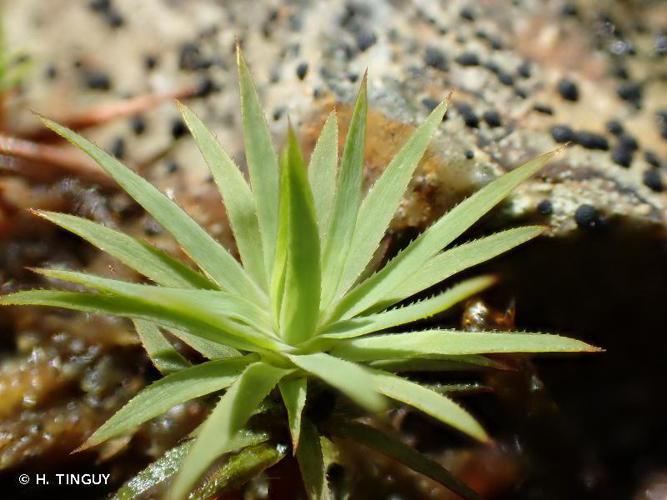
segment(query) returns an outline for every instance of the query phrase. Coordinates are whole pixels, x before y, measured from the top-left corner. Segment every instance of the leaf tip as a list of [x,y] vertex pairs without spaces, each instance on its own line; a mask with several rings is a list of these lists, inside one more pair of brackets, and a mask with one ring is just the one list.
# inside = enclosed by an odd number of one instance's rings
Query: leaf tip
[[95,446],[96,446],[97,443],[91,442],[91,440],[89,439],[76,448],[70,452],[70,455],[77,454],[86,451]]

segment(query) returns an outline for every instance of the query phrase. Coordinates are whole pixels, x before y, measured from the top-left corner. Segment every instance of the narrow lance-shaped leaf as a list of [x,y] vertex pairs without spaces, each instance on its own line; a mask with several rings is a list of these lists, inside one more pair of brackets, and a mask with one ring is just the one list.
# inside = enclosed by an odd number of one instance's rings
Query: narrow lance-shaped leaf
[[140,339],[151,360],[157,369],[164,375],[181,370],[190,366],[190,364],[163,335],[158,327],[152,323],[142,320],[135,320],[133,323]]
[[427,299],[409,304],[372,315],[358,317],[337,323],[326,329],[318,338],[323,340],[328,339],[343,339],[357,337],[427,318],[446,310],[458,303],[486,289],[496,282],[496,278],[492,276],[482,276],[464,281],[444,292]]
[[369,362],[371,367],[377,368],[392,372],[434,372],[457,371],[468,371],[489,369],[506,370],[511,370],[513,368],[499,361],[480,355],[469,355],[439,356],[436,358],[428,358],[423,355],[418,357],[400,359],[378,360]]
[[203,363],[166,376],[145,388],[127,403],[91,435],[79,450],[95,446],[109,439],[131,432],[145,422],[160,415],[176,405],[201,396],[229,387],[251,361],[257,358],[253,355],[243,357],[231,358]]
[[234,383],[227,391],[203,425],[189,454],[186,458],[178,475],[169,493],[169,499],[179,500],[187,495],[191,488],[217,457],[236,449],[241,445],[236,437],[255,410],[279,381],[285,376],[289,374],[290,370],[280,369],[261,362],[257,362],[247,367]]
[[414,273],[409,280],[404,281],[384,297],[382,301],[371,309],[393,304],[431,287],[458,273],[478,264],[485,262],[514,248],[542,234],[546,228],[539,226],[525,226],[498,232],[486,237],[460,245],[437,255],[426,262],[424,266]]
[[[285,457],[285,446],[280,444],[266,443],[269,438],[267,434],[256,434],[254,442],[250,435],[248,441],[249,445],[238,453],[230,456],[206,478],[204,482],[192,493],[191,498],[213,498],[219,493],[243,484]],[[176,474],[179,470],[182,462],[189,452],[193,444],[193,439],[167,451],[164,455],[148,466],[120,488],[111,500],[133,500],[145,497],[164,487]]]
[[203,276],[162,251],[148,244],[123,233],[86,219],[71,215],[46,211],[36,210],[33,213],[79,236],[106,253],[116,258],[124,264],[158,284],[169,287],[190,288],[215,289],[216,285]]
[[557,154],[559,149],[536,158],[498,178],[452,209],[412,242],[382,269],[356,287],[339,303],[333,315],[335,318],[343,316],[349,317],[364,311],[384,298],[402,283],[410,279],[426,262],[458,237],[467,229],[502,200],[518,185],[539,170]]
[[304,419],[302,433],[302,443],[297,452],[297,459],[306,491],[309,500],[330,500],[332,496],[327,483],[326,472],[326,467],[323,455],[319,432],[313,423],[307,419]]
[[197,144],[206,162],[221,193],[239,252],[240,256],[245,268],[261,287],[267,288],[267,280],[262,245],[258,223],[256,203],[251,190],[238,167],[224,150],[212,132],[205,126],[194,112],[185,106],[179,103],[179,107],[184,120]]
[[421,355],[436,356],[441,355],[445,356],[500,353],[544,353],[567,352],[598,352],[600,349],[578,340],[557,335],[540,333],[525,333],[505,332],[501,333],[477,332],[466,332],[450,330],[427,330],[415,332],[381,335],[348,340],[343,342],[331,352],[336,355],[355,362],[382,359],[408,358]]
[[194,335],[185,331],[172,328],[167,328],[169,333],[208,359],[222,359],[238,355],[238,351],[231,353],[229,347],[219,342],[212,341],[197,335]]
[[246,440],[247,445],[236,453],[229,455],[221,466],[216,466],[200,485],[191,493],[190,498],[195,499],[208,499],[219,498],[221,493],[236,489],[256,478],[260,473],[281,461],[286,456],[287,448],[284,444],[277,442],[268,442],[256,445]]
[[268,336],[269,317],[267,313],[251,302],[242,297],[217,290],[189,290],[132,283],[102,277],[85,273],[56,269],[46,269],[32,268],[34,272],[48,277],[82,285],[89,288],[112,294],[116,294],[134,298],[139,302],[156,304],[174,309],[191,309],[183,314],[199,311],[203,317],[216,318],[226,325],[230,319],[242,321],[252,325],[255,330]]
[[277,342],[264,337],[255,330],[228,317],[233,310],[225,311],[215,301],[215,296],[211,296],[210,306],[219,308],[213,315],[210,308],[195,297],[190,296],[193,292],[186,292],[182,290],[154,288],[154,295],[149,301],[137,296],[130,296],[47,290],[38,290],[14,293],[0,298],[0,305],[27,305],[55,307],[99,314],[107,314],[150,321],[163,327],[186,331],[191,334],[219,343],[230,350],[230,354],[237,354],[236,349],[255,351],[262,348],[274,350]]
[[343,278],[339,287],[339,293],[345,292],[359,276],[371,259],[386,231],[404,195],[411,178],[435,131],[440,124],[447,108],[447,102],[442,102],[417,129],[397,154],[393,158],[380,177],[371,188],[361,204],[344,270]]
[[172,477],[177,473],[180,467],[181,463],[192,447],[193,441],[189,440],[169,450],[159,458],[153,462],[122,486],[113,496],[111,500],[134,500],[150,494],[152,490],[160,488]]
[[325,309],[334,298],[342,276],[354,229],[360,204],[363,174],[367,111],[367,77],[364,75],[349,126],[340,166],[328,233],[323,255],[323,281],[322,305]]
[[237,46],[237,60],[239,79],[243,131],[246,156],[252,189],[255,199],[265,265],[267,276],[271,276],[274,256],[278,222],[279,177],[277,156],[273,147],[270,134],[266,120],[261,108],[255,87],[246,63],[239,48]]
[[86,139],[72,131],[50,120],[42,119],[46,126],[82,150],[98,163],[119,185],[162,225],[176,240],[197,265],[225,290],[232,291],[254,298],[260,302],[265,300],[264,295],[240,265],[223,246],[216,241],[181,208],[146,180],[129,169],[112,156],[102,150]]
[[336,183],[338,160],[338,126],[336,112],[332,111],[327,118],[311,156],[308,171],[309,180],[313,194],[322,247],[326,243],[336,189]]
[[450,399],[445,396],[432,391],[415,383],[387,372],[377,370],[373,373],[373,379],[379,391],[388,397],[411,406],[456,429],[476,439],[484,442],[489,440],[485,431],[472,415]]
[[321,379],[328,384],[338,389],[358,404],[372,412],[381,411],[385,406],[385,401],[377,391],[372,378],[365,368],[360,366],[324,353],[317,353],[305,355],[288,355],[289,359],[297,366],[307,372]]
[[292,447],[294,453],[299,446],[303,410],[306,404],[307,390],[307,378],[305,377],[290,379],[285,379],[280,382],[279,387],[282,398],[287,411],[289,428],[292,440]]
[[287,225],[286,231],[282,226],[279,232],[280,238],[286,238],[286,247],[282,241],[277,244],[281,251],[277,255],[285,252],[283,299],[280,305],[280,320],[279,324],[281,336],[288,343],[293,345],[305,341],[314,334],[319,317],[320,293],[320,259],[319,236],[312,196],[295,134],[290,127],[287,147],[283,155],[281,182],[281,191],[280,222]]
[[332,433],[338,436],[351,439],[365,446],[375,450],[436,481],[467,500],[474,500],[479,499],[478,495],[439,464],[394,437],[366,424],[345,420],[335,420],[329,427]]

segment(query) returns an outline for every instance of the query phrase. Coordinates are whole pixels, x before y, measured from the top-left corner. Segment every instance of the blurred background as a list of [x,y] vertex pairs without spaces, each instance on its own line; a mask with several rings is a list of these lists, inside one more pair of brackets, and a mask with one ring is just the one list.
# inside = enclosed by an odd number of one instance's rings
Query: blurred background
[[[281,144],[289,115],[308,155],[327,112],[335,105],[345,129],[350,104],[365,70],[369,72],[370,107],[365,182],[370,185],[418,122],[453,90],[452,104],[434,142],[420,166],[383,246],[389,256],[446,210],[497,175],[540,153],[569,142],[569,149],[464,238],[528,222],[549,226],[543,238],[484,267],[501,276],[501,286],[437,322],[471,329],[522,329],[561,332],[605,347],[605,354],[515,361],[517,371],[482,377],[490,392],[462,399],[496,437],[497,447],[482,448],[411,412],[400,412],[396,418],[406,440],[446,465],[488,499],[667,499],[667,367],[667,241],[665,232],[667,165],[667,4],[660,0],[366,0],[140,0],[2,0],[0,6],[3,37],[0,54],[0,292],[51,285],[25,268],[60,265],[124,279],[138,279],[133,273],[81,241],[29,215],[27,208],[57,210],[84,216],[139,236],[179,256],[178,247],[100,169],[41,128],[34,111],[80,130],[164,190],[225,244],[235,248],[219,197],[172,101],[185,100],[214,130],[225,147],[243,167],[234,49],[238,40],[253,71],[277,145]],[[122,320],[47,310],[0,309],[0,483],[7,498],[104,498],[199,424],[207,412],[206,400],[181,405],[129,437],[84,454],[69,455],[103,421],[158,374],[143,354],[131,326]],[[354,486],[352,499],[448,499],[451,494],[379,457],[349,449],[345,473]],[[111,484],[98,488],[54,488],[18,485],[19,472],[111,472]],[[288,465],[273,469],[253,486],[225,498],[296,498],[299,487]]]

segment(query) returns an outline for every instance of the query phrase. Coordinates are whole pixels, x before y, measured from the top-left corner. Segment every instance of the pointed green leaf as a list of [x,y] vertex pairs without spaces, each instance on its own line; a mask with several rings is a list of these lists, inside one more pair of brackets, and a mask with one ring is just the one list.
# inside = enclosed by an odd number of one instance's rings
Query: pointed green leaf
[[225,292],[216,290],[186,290],[182,289],[139,284],[110,279],[90,274],[58,269],[52,269],[32,268],[34,272],[50,278],[77,284],[103,292],[122,295],[132,297],[149,302],[160,299],[165,300],[190,302],[194,299],[210,307],[209,312],[214,313],[219,311],[226,316],[253,324],[260,331],[265,331],[261,328],[269,326],[269,317],[267,313],[245,298]]
[[498,232],[489,236],[458,246],[437,255],[428,261],[407,280],[406,280],[384,297],[379,307],[386,304],[393,304],[429,288],[462,271],[500,255],[542,234],[545,228],[541,226],[526,226]]
[[364,311],[379,301],[402,283],[411,278],[425,263],[453,241],[504,198],[522,182],[539,170],[557,154],[557,150],[538,157],[502,176],[487,185],[444,215],[429,228],[414,240],[382,269],[357,286],[339,303],[333,315],[335,318],[343,316],[349,317]]
[[238,355],[238,351],[232,350],[223,344],[209,340],[200,336],[191,334],[185,331],[171,328],[167,328],[167,330],[175,337],[208,359],[222,359]]
[[350,362],[322,353],[303,355],[288,355],[289,359],[297,366],[307,372],[321,379],[328,384],[338,389],[358,404],[372,412],[381,411],[385,405],[385,401],[378,393],[371,377],[365,368]]
[[295,453],[299,446],[299,439],[301,430],[302,414],[305,406],[307,393],[307,377],[300,377],[302,378],[286,379],[280,382],[279,387],[283,401],[287,411],[290,432],[292,440],[292,448]]
[[72,131],[50,120],[43,119],[44,125],[81,149],[100,165],[116,182],[166,229],[173,236],[183,249],[202,270],[224,289],[255,298],[260,301],[265,300],[261,291],[230,253],[193,220],[186,212],[150,183],[86,139]]
[[263,471],[280,462],[286,455],[287,447],[280,443],[268,443],[246,446],[236,453],[230,454],[220,466],[213,469],[206,477],[203,483],[190,494],[189,499],[204,499],[224,498],[228,496],[219,494],[242,487],[255,478]]
[[[249,434],[247,442],[256,444],[251,444],[236,454],[231,455],[205,479],[202,485],[197,488],[190,497],[195,498],[214,498],[219,493],[245,483],[262,471],[280,461],[285,455],[285,445],[265,443],[270,437],[266,434],[257,433],[254,438]],[[166,485],[179,470],[182,462],[190,451],[194,441],[190,440],[168,451],[122,486],[115,494],[111,500],[134,500],[147,497],[165,489]]]
[[56,307],[92,313],[116,315],[133,319],[141,319],[153,322],[163,327],[186,331],[191,334],[216,342],[229,349],[231,353],[237,354],[234,349],[255,351],[259,348],[274,350],[278,348],[276,342],[264,336],[234,317],[236,305],[226,308],[223,303],[217,303],[215,295],[198,295],[193,291],[189,291],[152,287],[150,297],[114,295],[46,290],[38,290],[14,293],[0,298],[0,305],[30,305]]
[[160,331],[159,327],[149,322],[141,320],[135,320],[133,323],[140,339],[151,360],[157,369],[164,375],[175,372],[190,366],[190,364],[174,347],[164,336]]
[[271,137],[266,120],[261,107],[253,81],[241,51],[237,47],[237,59],[241,100],[242,122],[246,156],[252,189],[256,203],[258,220],[267,276],[271,276],[274,256],[277,231],[279,184],[279,178],[278,159],[272,144]]
[[510,369],[508,366],[498,361],[479,355],[459,355],[457,356],[439,356],[435,359],[427,358],[422,356],[413,358],[381,360],[373,361],[369,363],[371,367],[377,368],[392,372],[433,372],[456,371],[467,371],[489,369],[505,370]]
[[[281,224],[280,236],[286,238],[286,247],[279,243],[279,257],[285,251],[284,284],[283,298],[281,304],[279,325],[281,336],[288,343],[294,345],[304,341],[313,336],[319,317],[320,293],[320,268],[319,237],[314,206],[303,162],[294,132],[290,129],[287,148],[283,156],[281,183],[281,197],[280,216]],[[287,224],[286,230],[281,226]]]
[[326,475],[326,468],[319,434],[314,424],[307,419],[303,419],[302,442],[296,453],[299,466],[306,491],[308,500],[331,500],[332,496],[328,486]]
[[476,493],[436,462],[425,456],[396,438],[368,425],[358,422],[343,420],[338,419],[329,427],[332,433],[341,437],[351,439],[367,447],[375,450],[403,464],[413,470],[441,484],[466,500],[476,500],[480,498]]
[[140,425],[164,413],[176,405],[229,387],[255,357],[250,356],[211,361],[193,366],[168,375],[145,388],[121,408],[89,437],[80,450],[95,446],[107,440],[133,431]]
[[578,340],[551,334],[515,332],[469,332],[449,330],[427,330],[423,331],[364,337],[345,341],[332,351],[336,355],[355,362],[382,359],[408,358],[421,355],[436,356],[442,355],[447,356],[500,353],[533,353],[596,352],[600,349]]
[[373,377],[379,391],[388,397],[406,404],[415,408],[452,427],[476,439],[484,442],[489,440],[488,435],[474,417],[446,396],[439,394],[408,380],[380,370],[374,372]]
[[365,75],[362,81],[349,126],[340,166],[335,197],[330,220],[330,226],[323,255],[323,288],[322,303],[325,308],[334,298],[342,276],[354,229],[360,204],[363,175],[367,113],[367,79]]
[[316,211],[321,243],[324,247],[327,237],[336,189],[336,183],[338,159],[338,128],[336,112],[332,111],[327,118],[311,156],[308,171],[309,180],[313,194]]
[[447,102],[442,102],[417,129],[388,165],[381,176],[372,186],[361,205],[344,271],[343,279],[339,287],[339,292],[345,292],[357,279],[372,258],[390,223],[404,195],[408,185],[419,162],[427,148],[435,131],[440,124],[447,108]]
[[146,243],[125,234],[89,220],[67,214],[37,210],[33,213],[77,235],[106,253],[116,258],[124,264],[158,284],[171,287],[213,289],[218,287],[203,276],[162,251]]
[[193,111],[179,103],[179,108],[184,120],[197,144],[206,162],[221,193],[235,239],[244,267],[260,286],[266,288],[267,284],[261,238],[258,224],[256,203],[251,190],[238,167],[223,149],[214,135],[201,121]]
[[278,382],[285,376],[289,374],[290,370],[280,369],[258,361],[248,366],[227,391],[203,425],[189,454],[183,463],[181,470],[175,480],[169,493],[169,499],[178,500],[185,497],[196,482],[217,457],[239,448],[238,434],[256,409]]
[[496,279],[492,276],[483,276],[467,280],[440,294],[424,300],[371,315],[358,317],[336,323],[326,329],[318,338],[325,339],[344,339],[358,337],[390,328],[424,319],[446,310],[458,303],[482,291],[495,283]]
[[111,500],[134,500],[146,497],[156,489],[161,489],[167,481],[177,473],[182,462],[194,443],[190,440],[183,443],[169,450],[162,456],[150,464],[122,486],[113,496]]

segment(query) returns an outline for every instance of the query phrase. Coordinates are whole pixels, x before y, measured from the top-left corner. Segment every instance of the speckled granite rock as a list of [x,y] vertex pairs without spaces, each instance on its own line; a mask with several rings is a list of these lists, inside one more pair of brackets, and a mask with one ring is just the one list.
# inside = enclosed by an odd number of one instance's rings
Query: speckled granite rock
[[[664,117],[658,115],[667,100],[664,69],[664,30],[667,16],[658,1],[617,6],[615,2],[496,2],[373,1],[369,2],[254,2],[251,9],[246,2],[181,1],[112,2],[123,23],[114,28],[114,16],[63,0],[48,3],[29,0],[7,5],[9,38],[14,46],[25,47],[36,59],[35,71],[56,70],[54,80],[32,81],[16,107],[33,109],[57,117],[115,97],[174,88],[187,82],[202,81],[208,90],[219,90],[194,104],[232,152],[242,150],[237,123],[233,45],[238,37],[251,63],[277,139],[282,137],[288,112],[294,121],[305,125],[320,118],[317,111],[352,100],[360,74],[368,67],[372,108],[388,120],[371,129],[371,143],[387,141],[383,131],[394,123],[418,123],[434,103],[453,91],[452,106],[432,148],[434,161],[419,173],[417,184],[430,186],[441,211],[498,173],[556,145],[554,138],[574,145],[538,178],[522,187],[509,209],[517,216],[533,213],[542,201],[541,218],[559,232],[576,229],[575,210],[584,203],[594,206],[602,218],[620,215],[647,222],[664,222],[666,197],[661,192],[667,158]],[[129,162],[138,164],[169,145],[176,110],[166,104],[146,118],[147,133],[135,138],[128,123],[118,123],[94,134],[102,145],[110,147],[122,136]],[[180,141],[149,174],[177,196],[196,197],[208,189],[203,165],[189,140]],[[168,175],[169,159],[187,167],[187,173]],[[609,120],[619,121],[625,135],[614,136],[607,128]],[[99,85],[108,76],[109,91],[89,90]],[[370,149],[367,162],[382,168]],[[409,221],[420,226],[427,222],[422,215]],[[558,126],[571,128],[565,135],[552,132]],[[21,113],[19,121],[32,120]]]

